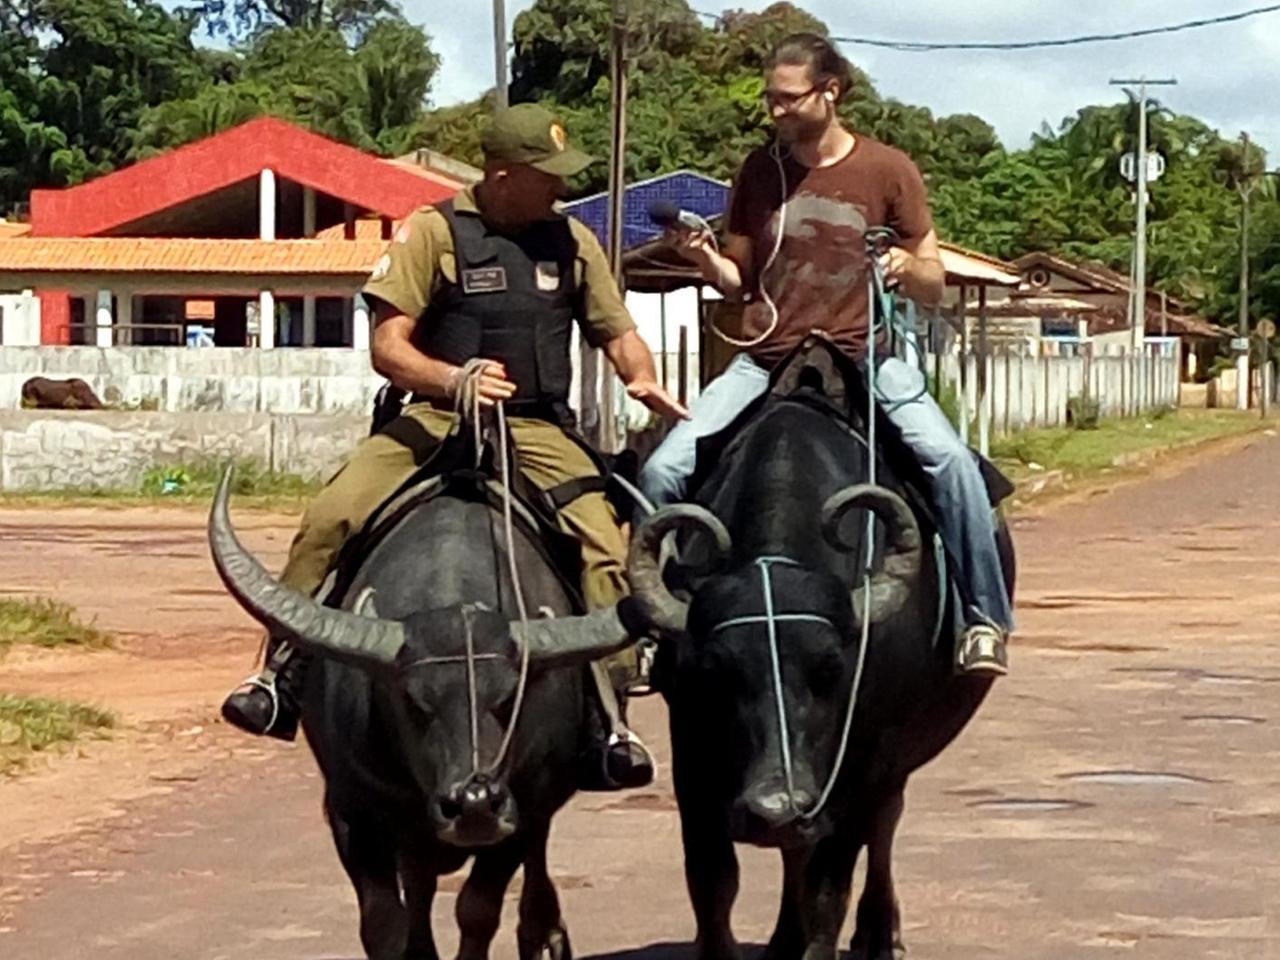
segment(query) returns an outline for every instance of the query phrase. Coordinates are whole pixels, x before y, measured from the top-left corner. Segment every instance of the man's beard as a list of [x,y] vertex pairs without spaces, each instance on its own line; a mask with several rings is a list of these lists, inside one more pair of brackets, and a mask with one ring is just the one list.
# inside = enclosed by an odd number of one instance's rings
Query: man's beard
[[810,143],[819,140],[826,131],[829,125],[829,119],[825,118],[820,120],[804,121],[793,120],[789,123],[777,125],[778,139],[784,143],[792,145]]

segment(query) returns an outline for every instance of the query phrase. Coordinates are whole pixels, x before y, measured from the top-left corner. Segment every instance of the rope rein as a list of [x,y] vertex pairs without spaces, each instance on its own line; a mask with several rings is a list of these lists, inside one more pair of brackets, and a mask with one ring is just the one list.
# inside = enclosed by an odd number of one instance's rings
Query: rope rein
[[[501,774],[508,760],[525,699],[530,670],[530,650],[526,639],[529,618],[522,582],[516,561],[507,422],[504,401],[494,401],[496,411],[500,481],[502,496],[503,538],[507,556],[508,568],[521,625],[519,676],[511,716],[493,761],[484,768],[480,756],[478,687],[476,664],[481,661],[507,660],[504,654],[480,654],[475,651],[474,617],[481,604],[465,604],[462,609],[465,643],[464,654],[427,657],[415,661],[409,666],[462,665],[466,668],[472,777],[495,777]],[[456,416],[469,415],[472,426],[477,468],[482,456],[483,430],[481,416],[484,401],[477,386],[489,361],[473,358],[453,373],[449,381]]]
[[[765,612],[763,616],[745,616],[723,621],[713,628],[713,633],[733,627],[764,623],[767,628],[775,706],[777,717],[781,759],[789,806],[798,819],[809,821],[816,819],[831,799],[847,756],[871,637],[871,591],[864,588],[873,575],[875,549],[874,530],[875,516],[868,511],[863,579],[864,585],[860,636],[854,674],[838,747],[830,773],[820,794],[808,810],[802,810],[796,800],[793,759],[791,754],[790,733],[781,668],[778,624],[804,622],[836,627],[829,619],[819,615],[798,613],[780,614],[775,611],[771,568],[776,565],[801,566],[796,560],[780,556],[762,556],[753,560],[760,572]],[[867,327],[868,400],[866,445],[868,452],[867,483],[875,485],[877,477],[876,450],[876,336],[883,320],[876,322],[885,307],[883,299],[883,276],[873,245],[868,243],[868,302],[873,318]]]

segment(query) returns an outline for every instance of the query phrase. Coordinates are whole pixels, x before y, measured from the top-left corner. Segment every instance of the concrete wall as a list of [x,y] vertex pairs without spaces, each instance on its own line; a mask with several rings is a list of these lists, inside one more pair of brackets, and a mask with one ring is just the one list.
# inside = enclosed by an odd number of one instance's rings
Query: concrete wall
[[367,417],[213,413],[26,411],[0,411],[0,491],[64,489],[137,489],[150,466],[251,458],[277,471],[322,479],[332,473],[367,432]]
[[[684,386],[685,394],[690,401],[700,394],[700,340],[697,290],[691,286],[665,294],[639,293],[630,290],[626,294],[626,304],[638,328],[654,355],[660,382],[665,382],[673,396],[680,393],[678,378],[680,367],[679,346],[680,328],[685,326],[689,351],[686,368],[688,379]],[[720,300],[720,294],[711,288],[704,288],[705,300]],[[665,340],[663,333],[665,313]]]
[[34,376],[85,379],[104,402],[172,412],[204,412],[302,414],[367,414],[382,380],[371,368],[368,351],[336,348],[288,348],[265,350],[242,348],[99,347],[5,346],[0,347],[0,410],[19,408],[21,383]]

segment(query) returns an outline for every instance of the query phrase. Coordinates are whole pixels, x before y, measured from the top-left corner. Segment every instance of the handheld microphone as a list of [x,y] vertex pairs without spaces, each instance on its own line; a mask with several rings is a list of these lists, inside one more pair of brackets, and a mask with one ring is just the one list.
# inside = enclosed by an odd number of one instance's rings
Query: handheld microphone
[[710,231],[710,226],[704,219],[696,214],[682,209],[674,202],[670,200],[659,200],[650,204],[648,211],[650,220],[656,225],[666,228],[682,227],[694,231]]

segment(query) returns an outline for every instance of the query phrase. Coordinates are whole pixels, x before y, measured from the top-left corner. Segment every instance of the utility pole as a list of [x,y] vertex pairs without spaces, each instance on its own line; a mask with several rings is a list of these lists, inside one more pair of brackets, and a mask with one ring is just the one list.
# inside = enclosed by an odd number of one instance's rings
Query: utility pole
[[[609,184],[608,254],[611,269],[620,290],[626,291],[623,267],[626,145],[627,137],[628,65],[626,0],[612,0],[610,51],[611,103],[611,142]],[[611,368],[599,362],[599,351],[593,351],[590,363],[584,353],[592,348],[584,347],[583,370],[584,393],[594,384],[599,384],[595,438],[598,446],[607,452],[615,452],[620,446],[616,434],[615,381]]]
[[608,250],[611,269],[619,286],[623,285],[622,269],[627,111],[627,28],[625,6],[627,0],[613,0],[613,11],[611,27],[611,144],[609,184],[610,204]]
[[508,106],[508,75],[505,0],[493,0],[495,75],[495,110],[502,110]]
[[1239,298],[1238,339],[1243,342],[1243,349],[1237,348],[1237,409],[1247,410],[1250,391],[1249,352],[1248,348],[1249,280],[1248,238],[1250,195],[1255,184],[1249,170],[1250,137],[1246,131],[1241,136],[1241,160],[1240,177],[1236,185],[1242,199]]
[[1169,86],[1176,85],[1177,79],[1149,79],[1144,76],[1137,79],[1112,79],[1109,84],[1124,86],[1137,84],[1139,89],[1138,100],[1138,145],[1136,161],[1137,185],[1136,207],[1137,211],[1136,243],[1131,284],[1135,300],[1135,308],[1131,317],[1132,333],[1132,347],[1136,355],[1143,351],[1146,314],[1146,239],[1148,170],[1147,147],[1147,87],[1152,85]]

